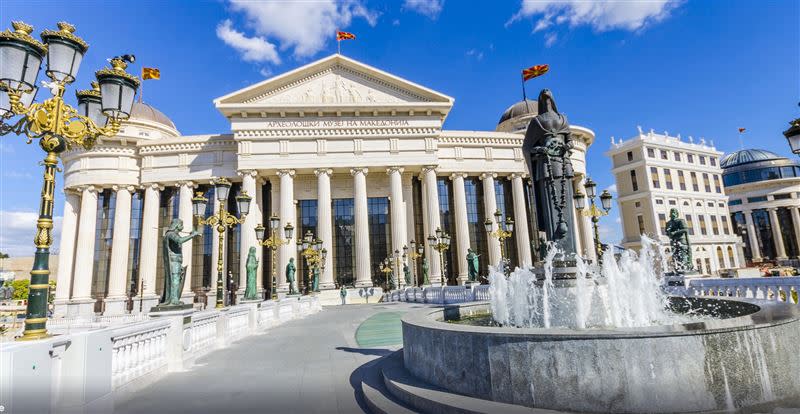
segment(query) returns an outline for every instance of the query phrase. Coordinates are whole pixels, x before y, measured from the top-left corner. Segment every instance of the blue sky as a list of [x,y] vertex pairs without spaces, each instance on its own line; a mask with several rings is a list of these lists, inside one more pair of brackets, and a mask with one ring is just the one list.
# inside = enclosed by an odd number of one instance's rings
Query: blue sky
[[[84,89],[109,56],[136,53],[135,73],[143,66],[159,67],[163,79],[145,83],[144,100],[170,116],[183,134],[226,132],[230,126],[211,104],[214,98],[336,52],[333,34],[337,28],[355,33],[359,39],[342,43],[342,52],[348,56],[454,97],[456,103],[446,122],[446,129],[493,130],[502,111],[521,98],[519,70],[535,64],[550,63],[550,73],[528,82],[528,96],[535,97],[539,89],[549,87],[571,122],[594,130],[597,138],[588,155],[589,174],[605,188],[614,183],[606,156],[611,136],[628,138],[636,133],[636,126],[711,140],[724,152],[739,150],[738,127],[746,127],[745,146],[768,149],[790,157],[788,146],[781,133],[797,115],[800,98],[800,2],[792,0],[774,1],[564,1],[499,2],[410,0],[383,2],[364,0],[281,2],[181,1],[69,1],[6,0],[0,3],[0,28],[8,28],[12,19],[34,24],[37,33],[61,20],[71,21],[90,46],[76,83],[67,93],[74,104],[74,88]],[[18,137],[8,136],[0,138],[0,251],[28,255],[38,203],[42,150]],[[621,232],[614,214],[603,222],[603,235],[617,241]],[[57,194],[56,215],[63,209],[63,194]]]

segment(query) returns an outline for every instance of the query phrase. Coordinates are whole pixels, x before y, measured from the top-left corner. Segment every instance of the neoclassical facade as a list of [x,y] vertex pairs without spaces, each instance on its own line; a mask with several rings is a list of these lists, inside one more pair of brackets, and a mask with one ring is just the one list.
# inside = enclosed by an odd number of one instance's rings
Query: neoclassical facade
[[[532,265],[528,176],[520,146],[527,123],[537,113],[536,101],[519,102],[506,110],[494,131],[446,131],[442,127],[454,102],[453,98],[340,55],[334,55],[213,100],[216,107],[231,123],[231,133],[189,136],[181,135],[171,120],[149,105],[138,103],[118,136],[104,139],[91,151],[75,150],[63,154],[65,206],[55,301],[58,315],[115,314],[148,309],[156,303],[164,285],[160,241],[171,219],[181,218],[187,232],[193,223],[191,198],[199,192],[214,200],[213,181],[221,176],[234,182],[227,211],[236,212],[234,196],[244,191],[254,198],[243,224],[227,232],[221,250],[215,230],[196,227],[203,235],[183,245],[187,273],[183,301],[205,302],[206,293],[215,286],[218,251],[222,251],[228,289],[233,281],[244,289],[247,250],[257,244],[254,228],[274,214],[295,227],[294,240],[311,230],[329,251],[320,280],[321,290],[379,285],[384,279],[378,264],[413,241],[423,242],[440,227],[453,238],[442,268],[439,253],[426,244],[425,255],[430,268],[430,284],[461,284],[467,279],[467,248],[479,252],[481,269],[500,261],[501,244],[487,235],[482,222],[498,210],[517,224],[504,250],[514,265]],[[576,190],[585,178],[585,154],[595,135],[587,128],[572,126],[576,144],[573,154]],[[289,290],[282,271],[293,258],[300,276],[306,270],[293,242],[277,251],[278,293]],[[271,253],[259,247],[258,290],[271,291]],[[591,224],[582,216],[575,229],[580,251],[593,260]],[[220,205],[209,202],[206,213],[210,216]]]

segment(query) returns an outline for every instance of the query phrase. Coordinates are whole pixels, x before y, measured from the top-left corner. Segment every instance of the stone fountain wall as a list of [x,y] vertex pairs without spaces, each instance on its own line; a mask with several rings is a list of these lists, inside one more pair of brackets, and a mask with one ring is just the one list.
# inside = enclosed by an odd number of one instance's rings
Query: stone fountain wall
[[[488,304],[470,304],[412,313],[403,317],[404,359],[406,368],[418,378],[451,391],[480,398],[532,407],[572,411],[603,412],[680,412],[734,409],[778,401],[797,407],[800,400],[800,311],[789,305],[777,303],[725,301],[726,308],[735,308],[741,304],[738,314],[756,312],[745,316],[709,320],[692,324],[609,330],[531,329],[483,327],[448,323],[442,320],[489,312]],[[705,300],[695,306],[705,306],[711,301]]]

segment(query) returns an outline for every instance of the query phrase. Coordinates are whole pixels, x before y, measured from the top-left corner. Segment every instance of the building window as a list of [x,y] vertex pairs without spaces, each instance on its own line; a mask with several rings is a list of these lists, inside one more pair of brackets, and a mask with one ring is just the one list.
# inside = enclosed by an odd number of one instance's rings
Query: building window
[[355,246],[354,241],[354,199],[350,198],[344,199],[332,199],[332,206],[334,236],[332,246],[333,253],[334,276],[339,285],[349,286],[353,286],[355,282],[354,271],[354,262],[355,258],[354,253]]
[[699,192],[699,188],[696,174],[695,172],[691,172],[690,175],[691,180],[693,189],[693,191],[698,192]]
[[[226,289],[231,290],[234,283],[237,290],[246,286],[239,286],[240,276],[240,262],[241,240],[241,226],[234,226],[226,231],[225,240],[227,247],[226,274],[224,275],[226,282]],[[241,183],[233,183],[229,192],[229,196],[227,202],[227,211],[233,214],[238,212],[238,207],[236,202],[236,198],[241,192]]]
[[703,155],[699,156],[699,161],[700,165],[706,165],[706,160],[705,156],[701,156]]
[[676,200],[672,199],[670,200],[668,200],[668,204],[674,206],[677,204]]
[[[116,196],[116,192],[109,189],[98,192],[95,238],[92,286],[91,295],[96,301],[94,310],[97,312],[103,311],[102,305],[108,289],[114,222]],[[81,267],[84,264],[76,264]]]
[[[265,297],[271,297],[272,293],[272,263],[273,265],[272,251],[265,246],[262,246],[262,259],[260,265],[262,269],[262,284],[265,291]],[[269,232],[269,219],[272,215],[272,183],[268,180],[261,186],[262,200],[261,223],[266,227]],[[276,286],[279,281],[279,278],[282,273],[277,269],[277,262],[276,265]],[[271,236],[268,232],[266,237]],[[277,250],[275,257],[277,261]],[[282,237],[282,233],[277,233]],[[329,254],[332,254],[332,250]],[[282,232],[281,228],[279,231]]]
[[631,170],[630,173],[631,182],[633,192],[638,191],[638,184],[635,170]]
[[[304,238],[306,233],[310,231],[318,239],[317,226],[318,215],[317,210],[318,205],[316,199],[310,200],[298,200],[296,209],[297,227],[297,239],[300,240]],[[298,286],[307,286],[308,280],[308,269],[302,256],[298,255],[296,266],[296,271]]]
[[634,204],[636,208],[640,208],[641,206],[641,202],[637,201]]
[[657,188],[656,189],[660,188],[660,183],[659,178],[658,171],[656,167],[651,167],[650,172],[651,172],[651,176],[653,188]]
[[627,160],[629,161],[633,161],[633,153],[632,151],[628,151],[626,155],[627,155]]
[[128,292],[132,295],[138,294],[139,289],[139,276],[140,254],[141,248],[140,243],[142,232],[143,208],[143,196],[142,192],[138,191],[132,194],[130,240],[128,256],[127,273],[127,280]]
[[470,237],[469,244],[479,256],[479,275],[485,275],[488,270],[488,251],[487,234],[485,230],[484,223],[485,217],[483,205],[483,188],[482,184],[477,177],[469,177],[464,180],[469,235]]
[[710,164],[711,166],[715,166],[717,165],[716,158],[717,157],[709,157]]
[[759,196],[757,197],[748,197],[747,199],[748,203],[752,203],[768,201],[766,196]]
[[384,259],[393,257],[393,252],[391,248],[391,226],[389,210],[389,201],[387,197],[376,197],[374,198],[368,198],[368,219],[370,243],[370,255],[374,285],[378,286],[386,283],[384,274],[380,272],[380,264]]
[[[414,240],[419,243],[425,243],[426,241],[424,231],[424,220],[423,216],[424,212],[423,202],[422,181],[417,177],[412,177],[412,184],[413,205],[414,227]],[[421,260],[420,262],[417,264],[421,264]]]
[[707,202],[707,206],[712,208],[714,207],[714,203],[712,202]]
[[798,257],[798,249],[797,240],[795,235],[793,222],[789,208],[778,208],[776,212],[785,250],[787,257]]
[[681,156],[679,152],[675,151],[674,154],[674,160],[680,162],[681,160]]
[[[192,248],[192,290],[196,292],[201,292],[203,287],[211,287],[212,271],[215,270],[215,264],[212,263],[213,241],[216,234],[214,227],[205,225],[198,229],[203,237],[193,239]],[[210,216],[214,213],[215,198],[214,187],[210,185],[200,185],[195,192],[201,192],[209,201],[203,214],[206,218]],[[187,227],[185,223],[184,227]]]
[[662,150],[660,151],[661,159],[666,160],[668,159],[668,152],[666,150]]
[[706,173],[702,173],[705,191],[706,192],[711,192],[711,186],[708,174]]
[[728,245],[727,250],[730,266],[731,268],[735,268],[737,267],[735,259],[734,251],[732,247]]
[[664,168],[665,183],[666,189],[671,190],[673,189],[673,183],[672,178],[671,171],[672,170]]
[[719,230],[719,226],[717,218],[717,216],[712,215],[710,216],[712,227],[712,231],[714,235],[718,235],[720,234]]
[[649,158],[655,158],[654,148],[647,148],[647,153]]
[[655,201],[657,205],[663,205],[663,199],[656,199]]
[[720,268],[724,268],[724,256],[722,248],[719,246],[717,246],[716,250],[718,262],[718,267]]
[[667,233],[666,232],[666,218],[665,214],[661,213],[659,215],[658,213],[659,221],[659,228],[662,235]]
[[[455,230],[454,213],[451,207],[453,204],[453,192],[451,180],[445,177],[439,177],[437,181],[441,229],[450,236],[455,244],[457,235]],[[455,269],[455,248],[450,248],[445,255],[445,267],[447,282],[448,285],[457,285],[457,269]],[[504,184],[500,179],[494,181],[496,186]],[[498,208],[500,208],[500,203],[498,199]],[[512,183],[508,181],[509,186]]]
[[740,205],[743,203],[741,199],[735,199],[733,200],[729,200],[728,205],[731,206]]
[[699,214],[698,216],[700,224],[700,231],[703,236],[707,235],[707,229],[706,224],[705,217],[703,214]]
[[678,169],[679,187],[681,191],[685,191],[686,190],[686,186],[685,175],[683,171]]
[[714,179],[715,189],[716,193],[722,193],[720,180],[718,175],[715,174],[714,177],[713,175]]
[[791,199],[791,195],[790,193],[786,193],[784,194],[777,194],[773,196],[773,200]]
[[743,212],[737,212],[732,214],[731,215],[731,220],[734,226],[733,230],[735,234],[739,236],[743,240],[744,244],[744,254],[745,260],[747,264],[751,264],[753,259],[752,250],[750,243],[750,240],[747,234],[747,229],[746,220]]
[[724,208],[725,204],[720,202],[721,203],[719,203],[716,205],[720,208]]
[[776,259],[776,251],[772,234],[772,224],[767,210],[763,209],[758,210],[753,210],[752,217],[756,232],[756,239],[759,244],[762,257],[766,259]]
[[720,221],[721,219],[723,231],[725,235],[730,235],[730,230],[727,216],[723,216],[720,216]]
[[645,234],[645,227],[644,220],[642,215],[637,215],[637,221],[639,233],[639,235],[641,235]]
[[686,214],[685,217],[686,222],[688,230],[688,234],[690,235],[694,235],[694,228],[692,216],[691,214]]
[[[167,229],[172,219],[178,217],[179,207],[179,192],[174,188],[167,187],[160,192],[159,203],[158,228],[158,235],[159,241]],[[156,270],[156,281],[155,290],[158,295],[162,295],[164,284],[164,268],[163,249],[157,247]],[[234,191],[231,188],[231,193]]]

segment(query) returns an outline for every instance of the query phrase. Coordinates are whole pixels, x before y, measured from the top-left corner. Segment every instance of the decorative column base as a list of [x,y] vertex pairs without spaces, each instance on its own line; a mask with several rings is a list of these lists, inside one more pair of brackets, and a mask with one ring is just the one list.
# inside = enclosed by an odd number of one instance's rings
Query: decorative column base
[[62,318],[68,315],[69,304],[69,300],[54,300],[54,310],[53,317],[58,318]]
[[123,296],[114,298],[111,297],[104,299],[105,307],[103,315],[123,315],[127,313],[127,306],[128,298]]
[[356,281],[355,283],[355,287],[357,288],[368,287],[372,287],[374,286],[372,282],[373,281]]
[[335,283],[331,282],[327,283],[320,283],[319,285],[319,289],[322,290],[327,290],[336,289]]
[[69,301],[67,316],[70,317],[87,317],[94,316],[94,308],[96,300],[89,298],[87,299],[74,299]]

